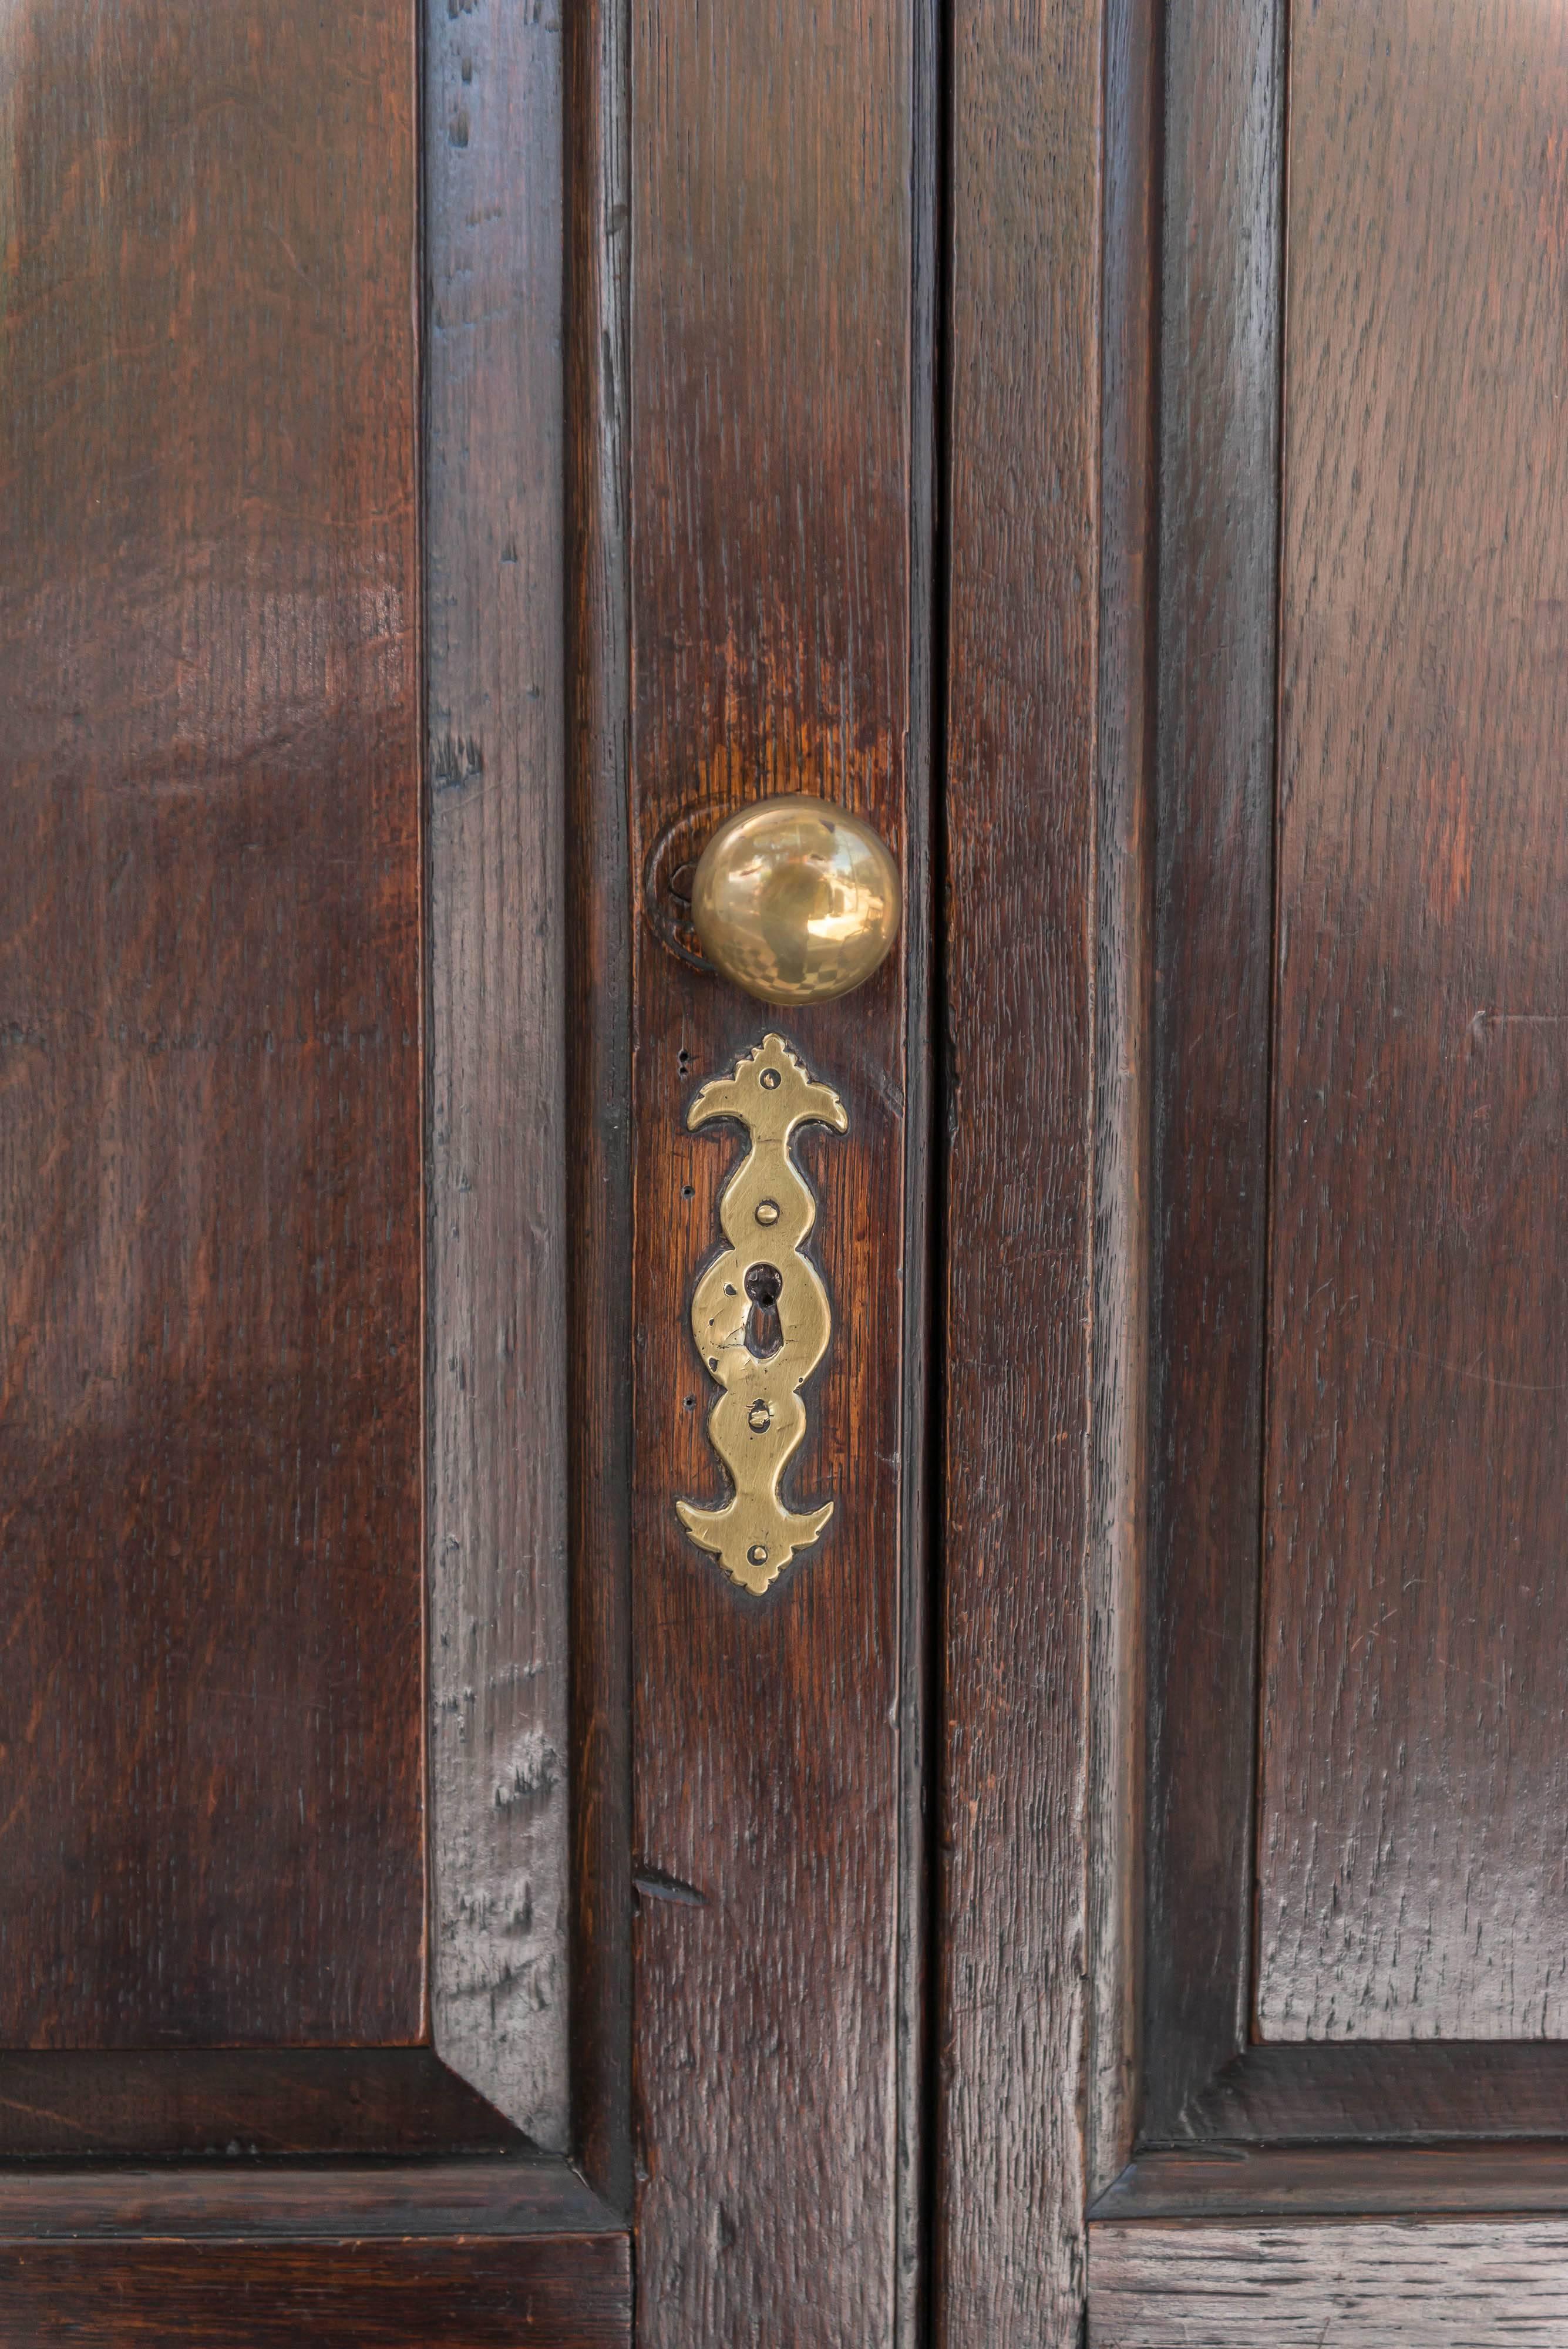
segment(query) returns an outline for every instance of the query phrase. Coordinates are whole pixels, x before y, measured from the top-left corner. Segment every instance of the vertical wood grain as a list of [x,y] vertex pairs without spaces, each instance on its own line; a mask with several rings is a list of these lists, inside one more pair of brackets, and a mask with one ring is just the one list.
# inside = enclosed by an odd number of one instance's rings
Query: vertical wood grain
[[568,1806],[566,1520],[565,799],[562,65],[558,24],[533,8],[450,9],[434,5],[427,20],[426,89],[429,314],[427,506],[431,984],[430,1233],[430,1706],[433,1862],[432,2018],[437,2053],[542,2146],[561,2150],[567,2140],[566,1988]]
[[631,1371],[631,895],[628,811],[630,672],[628,582],[629,0],[578,0],[567,18],[566,76],[569,178],[567,358],[568,984],[569,1163],[573,1170],[569,1274],[568,1377],[576,1930],[573,1935],[571,2049],[575,2150],[590,2182],[618,2212],[629,2212],[633,2197],[631,2135],[630,1384]]
[[1155,959],[1149,1549],[1150,1662],[1144,2128],[1158,2137],[1178,2127],[1183,2105],[1244,2042],[1247,2029],[1263,1349],[1274,761],[1282,61],[1279,0],[1225,0],[1168,17],[1160,402],[1161,482]]
[[1089,2194],[1101,2192],[1130,2158],[1137,2119],[1144,1819],[1150,1146],[1158,454],[1157,402],[1162,76],[1158,14],[1151,0],[1114,0],[1106,16],[1102,492],[1100,549],[1099,793],[1096,873],[1095,1273],[1091,1475],[1089,1847],[1089,1967],[1093,2011],[1086,2116]]
[[1094,1022],[1093,966],[1100,410],[1101,11],[1076,0],[1028,10],[984,0],[955,20],[951,218],[950,635],[945,922],[947,1009],[944,1519],[934,2337],[950,2349],[1075,2344],[1083,2306],[1089,1340]]
[[1568,248],[1568,34],[1559,13],[1508,0],[1478,13],[1450,0],[1329,1],[1295,18],[1292,36],[1278,1013],[1258,2019],[1267,2038],[1557,2038],[1567,2033],[1568,1871],[1558,1826],[1568,1800],[1563,1721],[1564,1448],[1568,1442],[1568,1198],[1562,1136],[1568,1108],[1568,856],[1561,768],[1568,718],[1568,442],[1563,429],[1563,256]]
[[946,114],[946,24],[940,0],[914,0],[911,15],[909,588],[910,684],[906,747],[904,900],[901,944],[905,976],[903,1294],[899,1713],[899,1910],[897,1957],[894,2342],[898,2349],[923,2349],[929,2338],[931,1889],[930,1844],[935,1707],[934,1573],[940,1545],[939,1467],[933,1441],[940,1367],[935,1305],[940,1216],[937,1072],[940,1011],[935,784],[940,761],[944,685],[940,605],[943,506],[940,364],[940,314],[944,293],[942,202]]
[[419,584],[416,541],[415,24],[410,5],[204,9],[187,0],[23,0],[0,28],[0,1604],[6,1628],[0,2037],[39,2047],[413,2040],[424,2031],[421,1562]]
[[[897,955],[858,995],[796,1015],[772,1012],[678,958],[646,916],[637,930],[636,1000],[635,1925],[639,2339],[653,2346],[774,2338],[813,2349],[893,2338],[898,2187],[898,1951],[909,1889],[900,1881],[900,1550],[906,1428],[903,1365],[905,984]],[[910,679],[911,14],[900,0],[845,0],[804,24],[783,0],[675,10],[637,0],[632,25],[632,404],[633,874],[678,818],[699,842],[722,812],[766,791],[820,791],[867,815],[903,855]],[[676,1522],[676,1495],[713,1496],[723,1475],[703,1433],[709,1392],[686,1319],[692,1280],[718,1241],[715,1204],[736,1140],[684,1127],[691,1093],[774,1027],[846,1102],[849,1133],[804,1136],[799,1157],[821,1203],[811,1247],[833,1300],[834,1338],[808,1392],[809,1434],[792,1475],[800,1499],[835,1498],[833,1524],[761,1603],[732,1587]]]

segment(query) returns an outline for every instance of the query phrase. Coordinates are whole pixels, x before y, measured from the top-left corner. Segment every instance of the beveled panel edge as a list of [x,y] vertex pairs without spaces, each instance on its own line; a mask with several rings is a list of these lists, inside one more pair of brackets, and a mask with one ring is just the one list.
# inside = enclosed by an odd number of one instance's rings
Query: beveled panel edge
[[1341,2146],[1433,2144],[1448,2140],[1568,2140],[1568,2043],[1451,2042],[1419,2043],[1254,2044],[1220,2069],[1185,2106],[1174,2128],[1144,2145],[1145,2153],[1204,2145]]
[[115,2158],[128,2162],[213,2161],[222,2158],[379,2159],[517,2152],[517,2136],[511,2124],[425,2046],[392,2048],[7,2050],[0,2053],[0,2169],[26,2160],[63,2166]]
[[566,367],[567,801],[568,1154],[576,1196],[598,1204],[568,1230],[568,1476],[573,1811],[570,2059],[575,2150],[590,2182],[618,2211],[629,2211],[635,2189],[631,2134],[631,1888],[630,1422],[625,1401],[631,1363],[631,882],[629,867],[629,0],[580,0],[566,16],[564,68],[568,144]]
[[569,1879],[566,1384],[564,838],[563,112],[560,25],[526,9],[470,12],[427,0],[424,39],[425,580],[428,756],[427,1497],[431,2034],[439,2055],[545,2149],[562,2151],[569,2139],[567,1972]]
[[1418,2147],[1331,2144],[1305,2147],[1208,2146],[1139,2155],[1090,2209],[1091,2223],[1125,2223],[1187,2218],[1207,2222],[1231,2218],[1537,2213],[1568,2212],[1568,2142],[1469,2142]]
[[1150,1226],[1154,887],[1158,463],[1158,397],[1164,27],[1156,0],[1123,0],[1107,9],[1104,104],[1101,468],[1095,996],[1095,1205],[1090,1433],[1087,1965],[1091,1985],[1086,2065],[1085,2178],[1090,2199],[1116,2176],[1133,2153],[1138,2082],[1145,1826],[1146,1584],[1147,1572]]
[[1150,1224],[1147,1576],[1148,1669],[1140,2130],[1167,2137],[1200,2085],[1245,2045],[1251,2006],[1256,1653],[1260,1576],[1273,904],[1285,0],[1224,0],[1211,10],[1170,12],[1166,26],[1160,404],[1158,761],[1155,811]]
[[277,2240],[488,2237],[617,2232],[621,2224],[565,2160],[496,2157],[431,2161],[293,2161],[276,2166],[219,2158],[142,2167],[47,2165],[0,2169],[0,2243],[70,2239]]

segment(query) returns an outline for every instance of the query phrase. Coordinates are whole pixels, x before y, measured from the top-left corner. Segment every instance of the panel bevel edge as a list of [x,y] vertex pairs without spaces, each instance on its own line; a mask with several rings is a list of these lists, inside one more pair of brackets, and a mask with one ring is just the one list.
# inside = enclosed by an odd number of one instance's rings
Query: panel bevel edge
[[1260,1583],[1273,914],[1284,44],[1284,0],[1223,0],[1218,8],[1168,17],[1161,274],[1159,640],[1150,1302],[1147,1789],[1140,2127],[1172,2137],[1192,2096],[1245,2045],[1249,2023],[1256,1764],[1255,1673]]
[[563,889],[565,750],[561,31],[532,9],[463,11],[429,0],[425,24],[425,458],[429,1040],[427,1049],[427,1484],[431,2030],[438,2055],[545,2149],[564,2150],[569,2129],[567,2033],[568,1824],[566,1465]]
[[1253,2044],[1218,2071],[1188,2102],[1169,2135],[1140,2146],[1140,2154],[1213,2145],[1300,2147],[1325,2144],[1411,2146],[1463,2138],[1477,2143],[1568,2138],[1568,2044],[1489,2042],[1389,2043],[1346,2041],[1332,2044]]
[[1372,2143],[1325,2143],[1298,2147],[1213,2145],[1141,2154],[1090,2208],[1092,2223],[1119,2225],[1186,2219],[1205,2222],[1264,2218],[1457,2216],[1473,2212],[1541,2214],[1568,2210],[1568,2143],[1470,2141],[1443,2146],[1398,2147]]
[[571,2064],[575,2147],[589,2180],[618,2211],[629,2212],[634,2191],[631,2133],[631,1876],[630,1428],[626,1401],[631,1378],[631,916],[628,780],[630,675],[628,543],[629,0],[580,0],[568,17],[564,74],[568,139],[566,343],[568,812],[568,1152],[576,1198],[597,1207],[574,1218],[568,1236],[568,1506],[572,1587],[573,1891]]
[[301,2160],[271,2164],[205,2159],[78,2168],[59,2162],[0,2171],[0,2243],[71,2240],[301,2240],[598,2235],[622,2231],[622,2223],[564,2159],[495,2156],[407,2161]]
[[1137,2084],[1144,1820],[1144,1588],[1147,1571],[1147,1399],[1153,881],[1153,772],[1156,699],[1157,408],[1160,181],[1161,27],[1156,0],[1113,0],[1106,16],[1102,414],[1099,753],[1096,880],[1095,1274],[1091,1434],[1089,1881],[1090,2032],[1085,2167],[1090,2197],[1110,2183],[1132,2153]]

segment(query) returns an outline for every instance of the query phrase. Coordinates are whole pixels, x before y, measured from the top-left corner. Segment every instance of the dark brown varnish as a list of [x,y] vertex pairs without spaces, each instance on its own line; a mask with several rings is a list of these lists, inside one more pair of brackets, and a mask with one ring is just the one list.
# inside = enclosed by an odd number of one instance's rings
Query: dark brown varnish
[[420,991],[415,462],[413,9],[409,5],[195,11],[135,0],[43,0],[7,12],[0,67],[5,265],[0,334],[0,691],[5,719],[0,953],[0,1609],[7,1632],[0,1829],[0,2040],[42,2047],[410,2040],[423,2029],[421,1689]]
[[1568,447],[1562,400],[1568,43],[1559,15],[1509,0],[1485,10],[1331,0],[1293,15],[1282,583],[1279,961],[1257,2016],[1264,2038],[1552,2038],[1568,2033],[1562,1952],[1568,1935],[1568,1744],[1563,1734],[1568,1410],[1568,828],[1563,823],[1563,746],[1568,736]]
[[[815,2349],[890,2337],[898,2129],[893,2056],[899,1923],[898,1746],[904,994],[898,956],[857,996],[803,1013],[772,1011],[676,957],[645,919],[636,936],[636,1056],[634,1749],[637,1868],[635,2097],[639,2157],[639,2338],[652,2349],[768,2337]],[[847,802],[902,850],[909,667],[910,22],[892,0],[857,0],[803,32],[794,12],[733,0],[697,12],[638,2],[631,26],[633,875],[670,823],[691,810],[699,840],[732,807],[769,791],[817,791]],[[680,1527],[675,1496],[717,1497],[726,1480],[704,1432],[711,1395],[687,1319],[693,1279],[717,1244],[716,1197],[742,1145],[734,1130],[686,1131],[694,1089],[775,1028],[846,1102],[847,1135],[804,1134],[798,1154],[821,1202],[811,1247],[834,1300],[832,1348],[807,1391],[809,1433],[788,1480],[798,1505],[832,1495],[834,1521],[762,1601],[737,1590]]]

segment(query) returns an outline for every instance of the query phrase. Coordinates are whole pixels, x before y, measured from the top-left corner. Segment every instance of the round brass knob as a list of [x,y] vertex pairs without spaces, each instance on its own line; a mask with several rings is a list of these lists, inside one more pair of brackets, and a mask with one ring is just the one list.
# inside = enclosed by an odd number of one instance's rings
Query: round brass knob
[[831,802],[805,795],[782,795],[759,801],[723,822],[700,856],[692,888],[691,913],[704,952],[723,976],[756,998],[774,1005],[797,1005],[841,997],[869,978],[888,956],[901,916],[898,869],[887,846],[867,823]]

